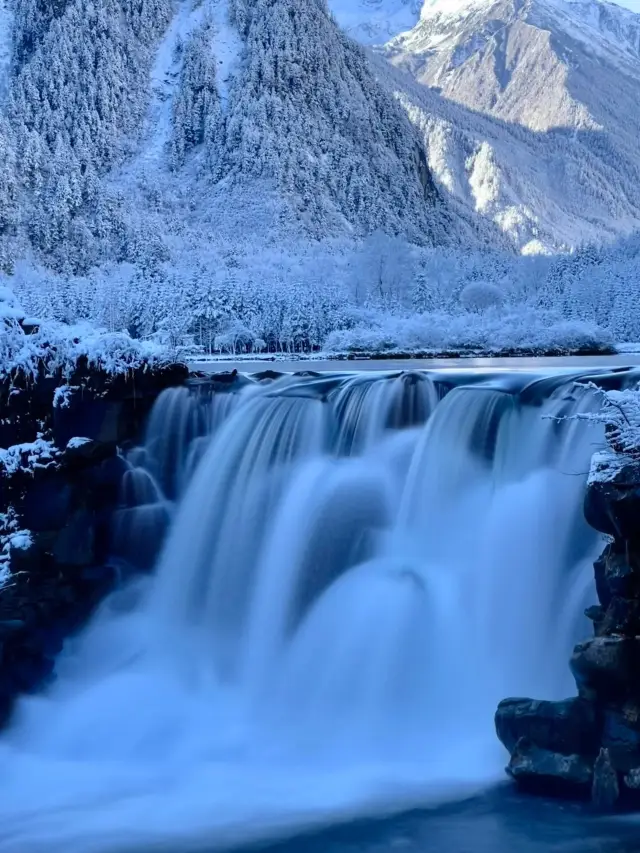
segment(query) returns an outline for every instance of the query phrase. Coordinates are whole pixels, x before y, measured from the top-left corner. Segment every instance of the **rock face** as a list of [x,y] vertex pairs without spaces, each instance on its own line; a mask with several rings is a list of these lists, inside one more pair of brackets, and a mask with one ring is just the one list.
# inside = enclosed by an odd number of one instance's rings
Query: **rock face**
[[40,376],[32,386],[19,374],[0,382],[0,405],[5,416],[0,420],[0,557],[8,578],[0,590],[0,724],[8,718],[16,695],[39,688],[53,673],[54,662],[66,636],[79,628],[117,580],[118,570],[109,563],[112,520],[121,503],[121,482],[127,466],[118,449],[137,439],[150,409],[161,390],[185,382],[189,373],[184,365],[139,369],[115,376],[90,370],[81,364],[70,378]]
[[594,765],[592,788],[592,802],[598,810],[609,811],[616,805],[620,793],[617,773],[610,756],[609,750],[602,748]]
[[507,771],[522,788],[533,793],[541,793],[572,796],[585,799],[593,780],[593,762],[581,755],[565,755],[539,747],[526,737],[521,737],[513,749]]
[[593,705],[579,698],[573,698],[561,702],[541,701],[526,699],[506,699],[501,702],[496,713],[495,721],[498,736],[510,752],[523,737],[541,749],[567,756],[575,754],[595,756],[598,750],[598,720]]
[[608,812],[620,807],[640,809],[640,461],[612,446],[611,450],[595,458],[585,500],[585,515],[590,524],[611,538],[593,567],[599,604],[588,607],[586,614],[593,622],[594,636],[575,646],[570,665],[577,686],[578,697],[560,702],[541,702],[529,699],[507,699],[500,703],[495,718],[497,735],[511,754],[507,771],[521,787],[534,792],[590,798],[596,810]]

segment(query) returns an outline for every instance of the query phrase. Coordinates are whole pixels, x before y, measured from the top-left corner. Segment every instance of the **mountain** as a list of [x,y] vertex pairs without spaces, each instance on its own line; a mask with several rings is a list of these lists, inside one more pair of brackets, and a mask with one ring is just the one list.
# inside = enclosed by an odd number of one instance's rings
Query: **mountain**
[[342,32],[320,0],[177,0],[55,0],[1,0],[0,33],[12,32],[11,63],[4,65],[5,91],[0,129],[0,149],[7,152],[0,170],[0,198],[5,197],[4,254],[30,254],[60,272],[81,273],[108,262],[153,266],[168,260],[174,251],[200,244],[203,254],[211,253],[212,245],[227,253],[232,243],[254,245],[258,233],[264,241],[357,239],[378,230],[426,245],[473,238],[475,230],[462,215],[456,226],[431,177],[422,138],[391,91],[377,79],[366,51]]
[[[485,0],[458,7],[414,6],[411,0],[338,0],[331,11],[322,0],[96,0],[0,0],[0,268],[31,314],[71,321],[84,318],[141,336],[159,335],[173,346],[190,339],[206,348],[267,347],[291,350],[321,345],[331,331],[379,325],[384,340],[388,313],[443,311],[459,319],[463,342],[469,322],[483,328],[482,311],[518,311],[517,327],[559,328],[566,317],[590,325],[578,335],[592,340],[603,302],[611,305],[611,334],[617,334],[637,268],[637,241],[631,240],[601,262],[600,252],[578,252],[561,265],[544,253],[617,238],[639,226],[638,194],[636,17],[613,8],[607,23],[594,23],[600,5],[562,7],[535,0],[526,8]],[[577,283],[596,275],[588,301],[576,297]]]
[[[497,224],[518,249],[530,251],[565,249],[589,242],[607,242],[640,227],[640,110],[640,16],[620,7],[595,0],[427,0],[412,28],[389,39],[379,50],[393,66],[420,85],[415,87],[396,74],[393,82],[415,123],[422,129],[431,168],[441,189]],[[344,0],[335,0],[334,13],[347,26],[352,16],[344,14]],[[364,4],[354,4],[364,15]]]

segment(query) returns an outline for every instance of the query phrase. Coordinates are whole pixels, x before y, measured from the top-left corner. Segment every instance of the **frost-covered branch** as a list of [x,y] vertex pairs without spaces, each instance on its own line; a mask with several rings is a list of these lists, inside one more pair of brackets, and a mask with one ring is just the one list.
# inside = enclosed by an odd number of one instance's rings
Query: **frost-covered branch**
[[605,391],[601,389],[595,389],[603,401],[600,411],[582,417],[604,423],[605,427],[607,440],[611,448],[617,453],[640,458],[640,386],[634,388]]

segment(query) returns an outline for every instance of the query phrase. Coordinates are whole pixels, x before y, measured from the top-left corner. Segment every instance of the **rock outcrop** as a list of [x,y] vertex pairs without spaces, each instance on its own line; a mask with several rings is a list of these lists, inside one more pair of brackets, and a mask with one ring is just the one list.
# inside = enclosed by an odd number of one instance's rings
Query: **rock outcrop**
[[81,360],[71,376],[41,374],[34,378],[17,371],[0,380],[0,560],[5,578],[0,590],[0,724],[8,718],[16,695],[37,689],[52,675],[54,662],[66,636],[78,629],[117,579],[118,567],[109,561],[112,519],[121,502],[121,481],[128,466],[119,450],[138,439],[151,406],[163,389],[184,383],[189,373],[185,365],[143,366],[116,375],[91,368]]
[[593,621],[594,636],[575,646],[570,665],[577,687],[578,697],[559,702],[539,702],[529,699],[507,699],[500,703],[495,718],[497,734],[512,756],[506,771],[525,789],[547,794],[559,794],[590,799],[597,810],[610,811],[619,808],[640,808],[640,459],[628,446],[618,447],[608,431],[611,448],[594,456],[585,502],[585,516],[591,525],[610,539],[594,566],[596,588],[599,604],[587,608],[586,615]]

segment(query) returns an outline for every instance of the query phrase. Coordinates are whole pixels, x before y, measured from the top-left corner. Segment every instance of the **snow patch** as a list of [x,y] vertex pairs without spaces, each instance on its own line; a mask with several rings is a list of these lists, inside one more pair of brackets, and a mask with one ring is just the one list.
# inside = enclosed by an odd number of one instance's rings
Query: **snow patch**
[[238,32],[229,22],[228,0],[210,0],[210,16],[214,26],[214,35],[212,49],[217,62],[217,82],[222,111],[225,111],[229,97],[229,93],[238,68],[243,48],[243,42]]
[[7,450],[0,448],[0,470],[4,471],[5,475],[15,474],[20,469],[32,471],[36,468],[45,468],[55,462],[58,452],[53,442],[38,436],[37,441],[10,446]]
[[614,482],[618,475],[629,461],[627,457],[619,454],[608,448],[608,449],[597,451],[592,457],[588,479],[588,486],[600,483],[605,483]]
[[84,437],[73,437],[68,441],[67,446],[66,444],[67,449],[76,449],[84,446],[91,443],[91,439]]
[[28,550],[32,545],[34,540],[30,531],[26,530],[22,530],[9,536],[9,548],[17,550]]
[[330,0],[329,8],[342,29],[359,42],[369,45],[381,45],[401,33],[412,28],[418,22],[422,0]]
[[193,33],[207,21],[211,21],[213,32],[211,48],[217,63],[217,80],[222,110],[226,106],[230,87],[237,67],[243,44],[239,35],[229,21],[228,0],[182,0],[157,50],[150,77],[151,100],[146,121],[146,130],[140,152],[132,166],[153,167],[165,161],[168,144],[171,138],[173,104],[179,88],[182,65],[182,48]]
[[54,393],[53,402],[53,408],[69,408],[71,403],[72,396],[74,391],[78,390],[79,386],[62,385],[58,387]]

